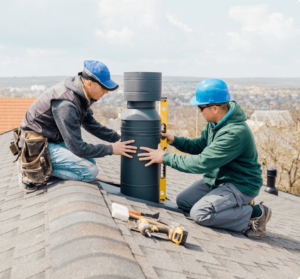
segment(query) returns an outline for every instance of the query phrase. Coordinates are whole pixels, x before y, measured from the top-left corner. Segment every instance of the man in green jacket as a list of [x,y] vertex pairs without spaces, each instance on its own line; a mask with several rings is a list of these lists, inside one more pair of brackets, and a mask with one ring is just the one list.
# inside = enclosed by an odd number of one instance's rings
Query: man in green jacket
[[191,99],[190,104],[198,106],[207,122],[199,138],[191,139],[175,136],[169,133],[162,133],[162,137],[167,137],[167,142],[183,152],[195,155],[189,156],[167,153],[160,148],[156,150],[143,147],[141,149],[149,152],[139,154],[141,161],[151,160],[145,166],[155,163],[162,163],[183,172],[203,174],[203,179],[196,182],[180,193],[177,198],[177,206],[185,211],[190,211],[191,218],[200,225],[243,232],[247,236],[253,238],[259,238],[265,235],[266,229],[266,224],[270,219],[272,210],[263,204],[255,205],[250,205],[251,201],[258,195],[262,184],[262,175],[261,166],[258,162],[258,156],[254,138],[252,133],[246,122],[247,117],[243,110],[236,102],[232,101],[226,83],[218,79],[206,79],[199,83],[196,90],[196,96]]

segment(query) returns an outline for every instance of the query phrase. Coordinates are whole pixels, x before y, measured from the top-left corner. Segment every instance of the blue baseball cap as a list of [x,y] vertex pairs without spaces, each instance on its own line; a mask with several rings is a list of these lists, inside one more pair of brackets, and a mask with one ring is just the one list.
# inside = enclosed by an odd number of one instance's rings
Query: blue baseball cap
[[92,60],[87,60],[85,61],[84,62],[84,68],[82,72],[78,73],[78,74],[84,78],[84,79],[94,81],[92,82],[96,82],[101,85],[100,86],[109,91],[114,91],[120,86],[110,78],[110,73],[107,67],[104,63],[98,61]]

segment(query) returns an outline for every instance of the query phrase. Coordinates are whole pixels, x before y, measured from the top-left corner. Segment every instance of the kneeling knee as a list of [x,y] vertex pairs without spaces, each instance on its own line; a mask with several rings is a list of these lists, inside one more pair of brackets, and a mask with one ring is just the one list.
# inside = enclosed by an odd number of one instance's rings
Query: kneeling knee
[[203,207],[197,207],[193,206],[190,212],[190,217],[198,224],[205,226],[205,224],[208,219],[210,219],[210,212],[208,211]]
[[186,200],[183,196],[184,195],[179,194],[176,199],[176,203],[179,208],[185,211],[189,211],[191,208],[188,204]]
[[182,202],[182,198],[181,200],[180,193],[176,198],[176,204],[177,204],[179,208],[181,208]]
[[89,182],[95,179],[96,179],[97,176],[99,171],[96,165],[91,166],[88,170],[88,172],[86,176],[88,181],[86,182]]

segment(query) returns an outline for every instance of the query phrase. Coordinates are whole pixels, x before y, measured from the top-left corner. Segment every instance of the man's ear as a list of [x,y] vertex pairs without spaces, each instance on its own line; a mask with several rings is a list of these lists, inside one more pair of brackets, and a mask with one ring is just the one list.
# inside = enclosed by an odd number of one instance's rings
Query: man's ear
[[92,83],[92,81],[91,80],[87,80],[86,82],[86,86],[89,87],[91,87]]

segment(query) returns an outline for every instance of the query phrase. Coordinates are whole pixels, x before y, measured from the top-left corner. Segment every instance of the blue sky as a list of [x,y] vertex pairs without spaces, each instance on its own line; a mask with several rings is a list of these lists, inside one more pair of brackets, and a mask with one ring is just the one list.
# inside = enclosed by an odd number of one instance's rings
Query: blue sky
[[106,63],[112,74],[119,75],[126,71],[159,71],[168,76],[231,77],[300,77],[300,0],[271,0],[267,1],[247,0],[179,0],[74,0],[70,1],[58,0],[1,0],[0,19],[0,76],[40,76],[73,75],[82,70],[84,59],[95,59]]

